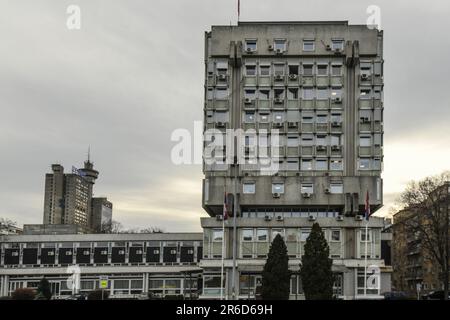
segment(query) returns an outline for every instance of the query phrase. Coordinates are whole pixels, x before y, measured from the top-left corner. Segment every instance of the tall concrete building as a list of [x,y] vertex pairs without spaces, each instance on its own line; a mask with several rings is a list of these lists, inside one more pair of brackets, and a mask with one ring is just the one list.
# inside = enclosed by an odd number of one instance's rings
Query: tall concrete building
[[[225,296],[254,295],[270,242],[277,233],[283,234],[287,243],[293,271],[298,270],[305,240],[314,221],[322,225],[330,244],[334,270],[342,281],[336,285],[340,298],[361,298],[361,269],[366,245],[370,262],[381,269],[382,288],[390,285],[390,269],[385,266],[380,254],[380,234],[383,227],[383,219],[372,217],[369,223],[369,235],[365,235],[363,218],[367,193],[372,213],[382,206],[383,114],[383,32],[363,25],[350,25],[345,21],[321,22],[240,22],[236,25],[214,26],[205,35],[204,173],[202,206],[212,218],[203,218],[204,238],[204,260],[200,263],[213,288],[208,292],[209,283],[204,283],[204,297],[218,297],[217,284],[221,263],[221,240],[225,239]],[[219,219],[224,207],[224,194],[233,194],[237,225],[235,230],[233,218],[227,221],[224,235]],[[292,280],[292,295],[299,298],[301,290],[298,277]],[[370,295],[376,298],[381,293],[379,289],[370,291]]]
[[93,231],[97,233],[101,232],[104,226],[112,221],[112,214],[113,204],[109,201],[108,201],[106,197],[93,197],[91,204],[91,215],[92,227]]
[[93,186],[98,176],[98,171],[94,170],[92,161],[91,163],[89,158],[84,164],[84,168],[80,169],[73,168],[72,173],[64,173],[64,167],[58,164],[52,164],[52,173],[46,174],[45,185],[44,210],[44,215],[43,224],[62,225],[75,225],[83,232],[89,232],[94,230],[92,211],[92,204]]

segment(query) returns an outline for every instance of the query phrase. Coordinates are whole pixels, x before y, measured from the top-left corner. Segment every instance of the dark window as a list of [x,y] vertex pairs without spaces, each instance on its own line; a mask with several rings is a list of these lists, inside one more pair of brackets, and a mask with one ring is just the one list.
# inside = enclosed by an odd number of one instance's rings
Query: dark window
[[164,247],[163,256],[163,262],[177,262],[177,248],[175,247]]
[[4,261],[5,265],[18,265],[19,263],[20,250],[18,249],[6,249],[5,252]]
[[143,247],[130,247],[129,250],[129,262],[132,263],[142,263],[143,259]]
[[108,263],[108,248],[106,247],[96,247],[94,250],[94,263]]
[[37,264],[37,262],[38,250],[35,248],[27,248],[23,249],[23,259],[22,263],[25,265],[33,265]]
[[59,251],[58,260],[59,264],[73,264],[73,249],[71,248],[60,248]]
[[180,262],[194,262],[194,247],[186,247],[182,246],[180,250]]
[[197,250],[197,262],[200,262],[201,259],[203,259],[203,247],[198,247]]
[[152,263],[159,263],[160,261],[160,247],[148,247],[147,250],[147,256],[146,261]]
[[125,247],[114,247],[112,248],[111,263],[125,263]]
[[89,248],[85,248],[79,247],[78,249],[77,247],[76,259],[76,263],[79,264],[89,264],[90,262],[90,255],[91,249]]
[[41,264],[55,264],[55,251],[57,251],[53,248],[42,248],[41,251]]

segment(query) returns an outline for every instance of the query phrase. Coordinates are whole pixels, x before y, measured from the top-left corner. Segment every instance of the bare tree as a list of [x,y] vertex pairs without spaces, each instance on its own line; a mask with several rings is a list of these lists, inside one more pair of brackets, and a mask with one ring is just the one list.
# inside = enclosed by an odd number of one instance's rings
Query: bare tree
[[404,208],[411,213],[407,219],[402,219],[399,223],[404,223],[407,230],[421,240],[422,245],[425,249],[434,259],[439,266],[440,272],[440,280],[443,284],[444,288],[444,299],[448,299],[449,281],[449,191],[450,172],[448,171],[439,175],[426,178],[417,182],[413,181],[409,183],[406,189],[400,196],[400,201]]
[[114,234],[123,233],[123,226],[120,222],[113,220],[109,220],[104,222],[103,222],[101,226],[101,233]]
[[0,226],[3,226],[7,228],[12,227],[16,227],[17,225],[18,224],[14,221],[10,219],[6,218],[0,218]]

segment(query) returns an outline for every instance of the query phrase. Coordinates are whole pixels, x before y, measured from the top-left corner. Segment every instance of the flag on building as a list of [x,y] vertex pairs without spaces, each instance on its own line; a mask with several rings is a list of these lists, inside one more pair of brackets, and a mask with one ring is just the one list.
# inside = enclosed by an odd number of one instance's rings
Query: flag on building
[[365,219],[368,220],[369,220],[369,218],[371,214],[370,210],[369,197],[369,193],[370,192],[366,191],[365,208]]
[[227,220],[229,216],[228,211],[227,198],[227,194],[225,191],[224,196],[223,213],[223,220]]

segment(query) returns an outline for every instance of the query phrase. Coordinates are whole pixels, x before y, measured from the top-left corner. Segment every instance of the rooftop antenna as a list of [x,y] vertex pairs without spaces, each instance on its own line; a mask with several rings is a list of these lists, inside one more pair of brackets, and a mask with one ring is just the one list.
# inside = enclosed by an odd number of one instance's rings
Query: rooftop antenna
[[88,162],[90,162],[90,144],[88,147]]

